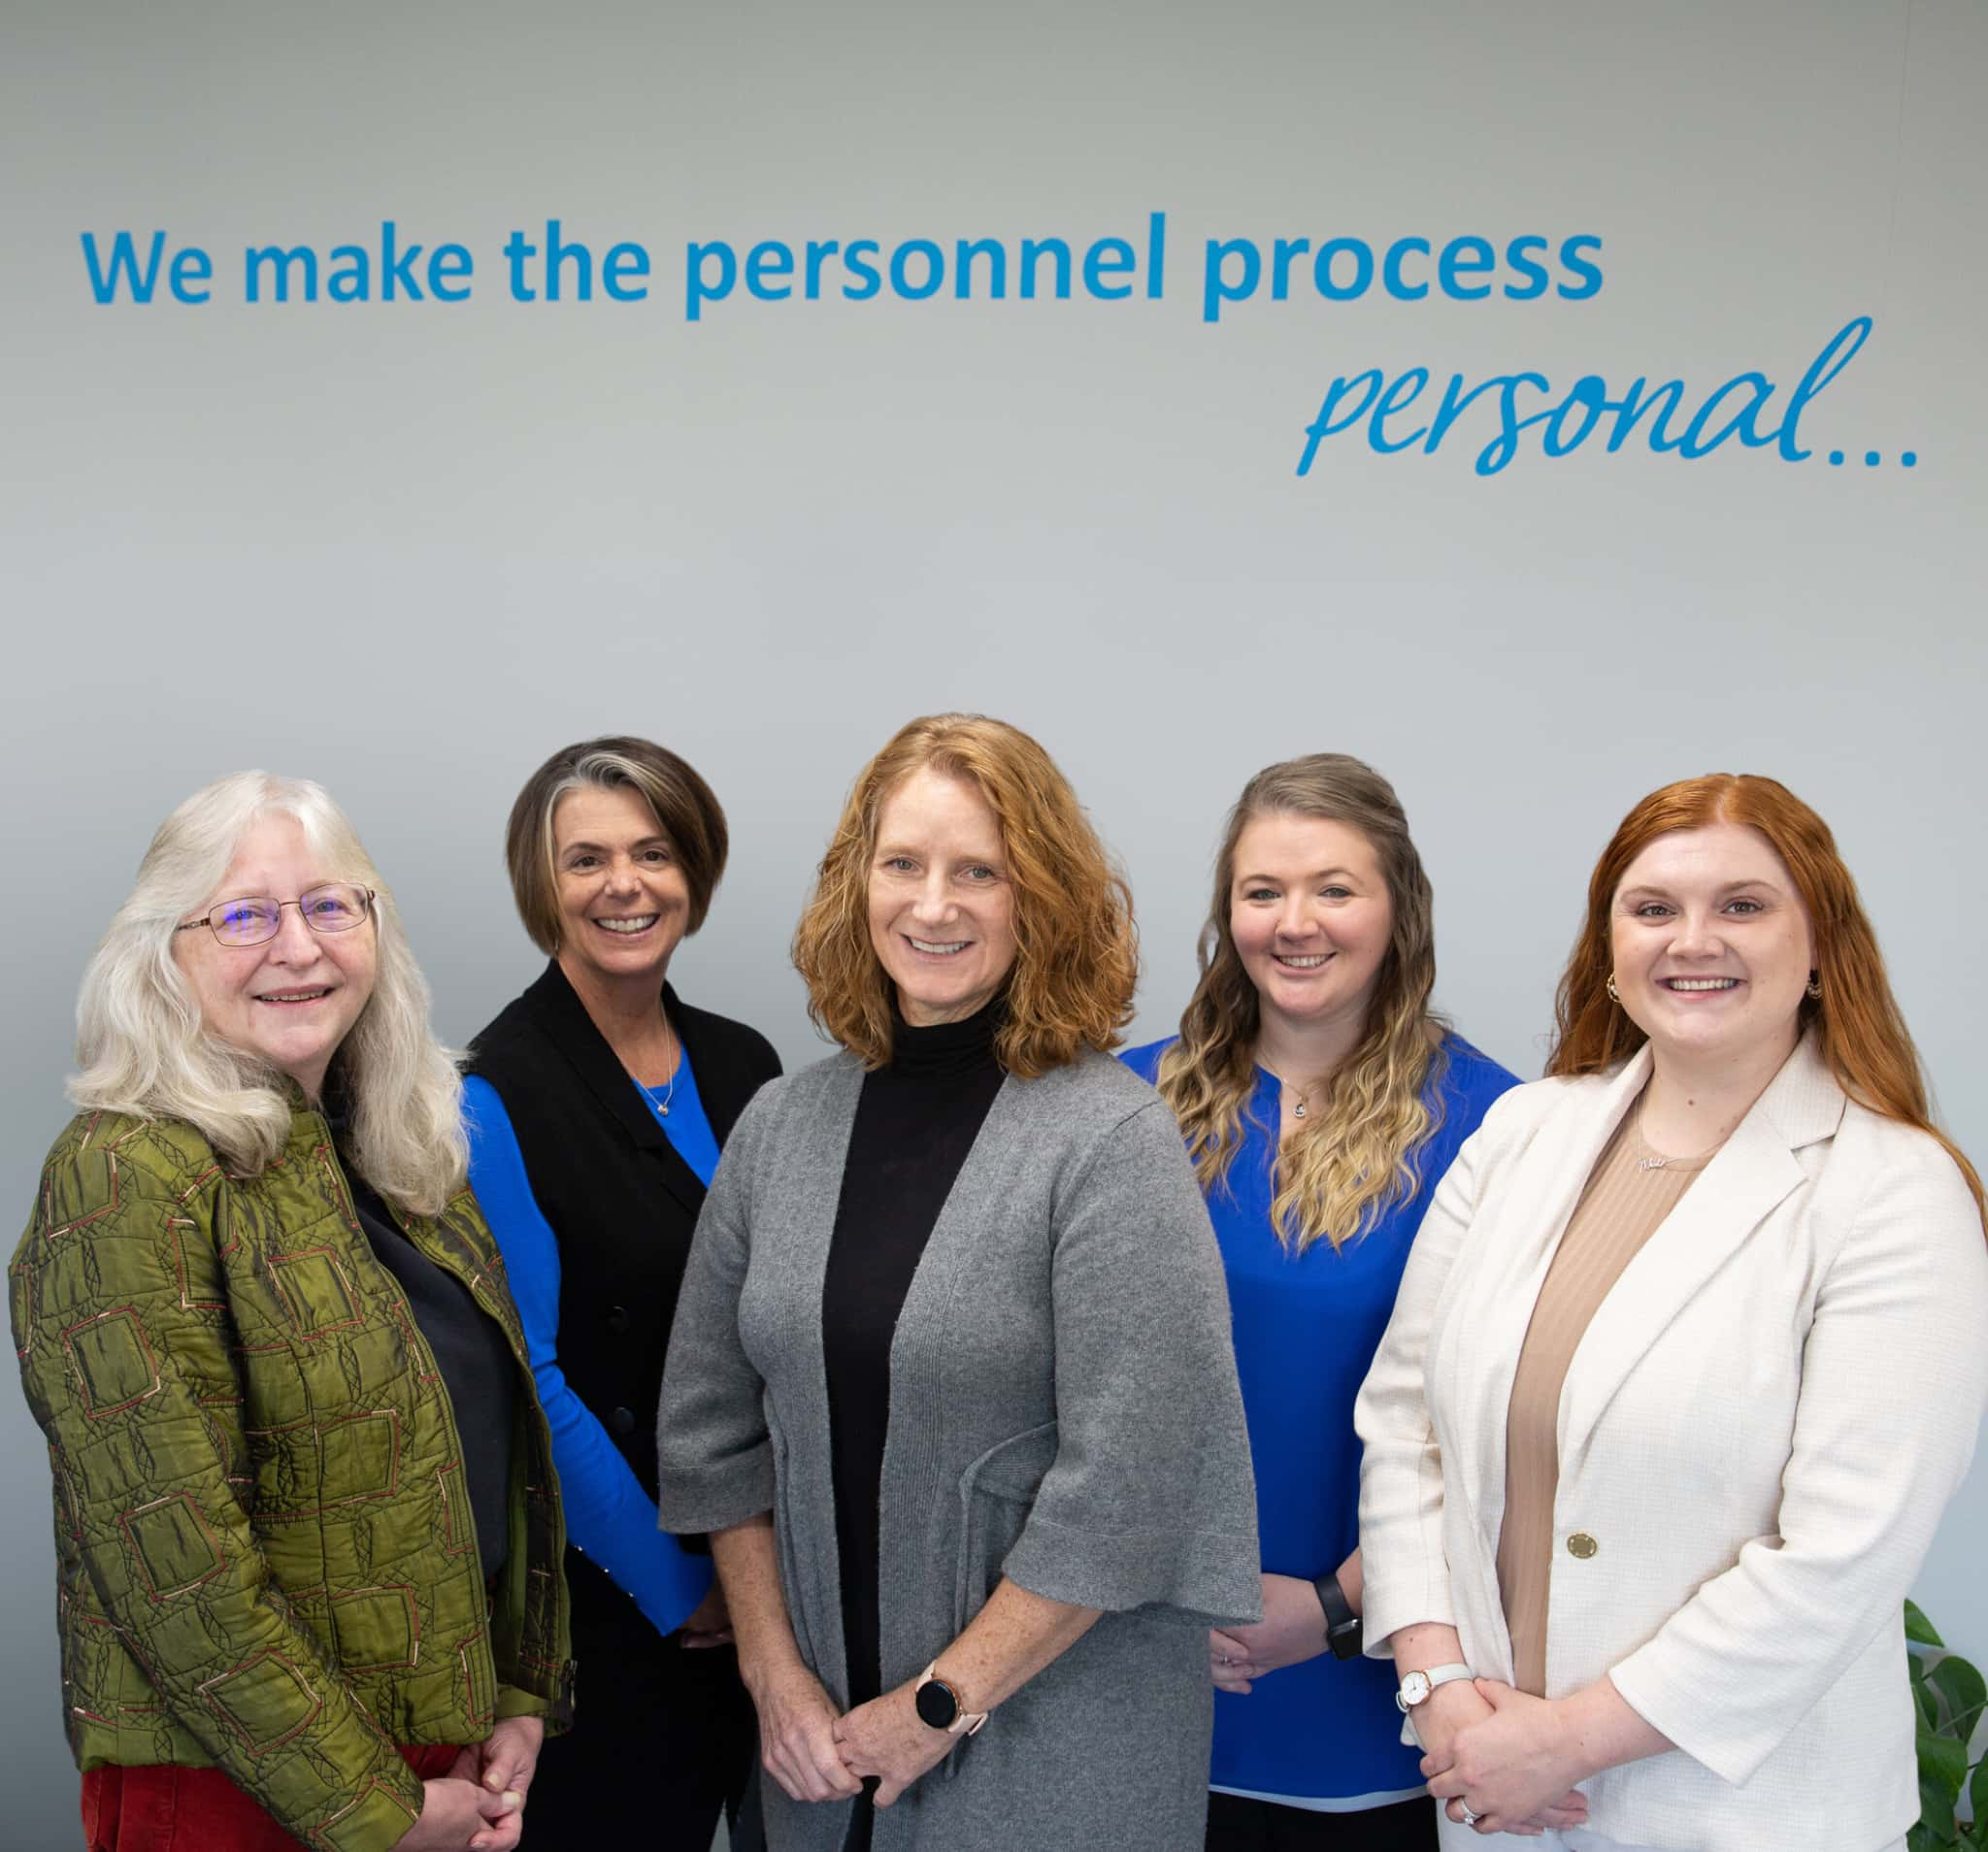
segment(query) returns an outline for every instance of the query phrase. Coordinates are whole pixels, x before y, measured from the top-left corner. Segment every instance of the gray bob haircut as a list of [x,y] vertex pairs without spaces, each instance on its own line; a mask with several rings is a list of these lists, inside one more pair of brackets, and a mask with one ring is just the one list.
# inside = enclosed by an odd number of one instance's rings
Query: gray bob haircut
[[350,1150],[355,1169],[381,1195],[408,1213],[435,1215],[465,1183],[468,1163],[459,1075],[430,1027],[430,993],[408,946],[393,897],[344,813],[320,784],[250,771],[225,777],[188,797],[161,824],[142,861],[134,883],[86,968],[78,1004],[78,1072],[67,1089],[79,1108],[187,1122],[241,1174],[256,1174],[279,1155],[290,1130],[286,1078],[264,1062],[209,1033],[193,991],[173,955],[174,929],[208,907],[248,829],[270,815],[293,817],[331,876],[373,888],[378,971],[373,994],[332,1060],[352,1110]]

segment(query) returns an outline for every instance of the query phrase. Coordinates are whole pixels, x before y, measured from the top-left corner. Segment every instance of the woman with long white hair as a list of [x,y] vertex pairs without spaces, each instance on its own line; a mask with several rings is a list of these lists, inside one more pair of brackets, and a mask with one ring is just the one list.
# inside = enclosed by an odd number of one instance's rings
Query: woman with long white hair
[[244,772],[197,791],[163,822],[88,969],[80,1005],[78,1114],[54,1143],[10,1273],[12,1323],[28,1400],[49,1439],[53,1472],[65,1709],[90,1852],[334,1847],[340,1852],[514,1847],[544,1731],[570,1711],[561,1521],[547,1434],[501,1261],[467,1183],[459,1080],[428,1025],[428,997],[388,891],[342,811],[317,784]]

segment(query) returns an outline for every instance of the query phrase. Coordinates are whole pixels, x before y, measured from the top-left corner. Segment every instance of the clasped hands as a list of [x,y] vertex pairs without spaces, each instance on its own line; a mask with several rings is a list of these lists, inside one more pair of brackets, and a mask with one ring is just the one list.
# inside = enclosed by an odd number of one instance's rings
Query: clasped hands
[[1584,1825],[1588,1802],[1574,1785],[1593,1771],[1583,1765],[1559,1706],[1492,1679],[1455,1680],[1438,1687],[1412,1713],[1415,1733],[1425,1751],[1419,1769],[1451,1820],[1464,1825],[1467,1807],[1478,1833],[1538,1836],[1544,1831]]
[[511,1852],[518,1845],[523,1825],[523,1809],[544,1739],[544,1721],[535,1715],[500,1719],[485,1741],[462,1749],[448,1774],[424,1781],[422,1810],[416,1822],[397,1842],[393,1852]]
[[859,1794],[864,1777],[878,1777],[875,1804],[886,1808],[951,1750],[955,1738],[925,1724],[916,1714],[910,1682],[841,1715],[819,1680],[797,1660],[757,1683],[753,1693],[759,1716],[763,1765],[790,1798],[801,1802],[845,1800]]
[[1265,1571],[1261,1578],[1263,1620],[1209,1633],[1210,1676],[1215,1688],[1240,1696],[1251,1692],[1253,1680],[1281,1668],[1314,1658],[1326,1649],[1325,1621],[1316,1588],[1308,1580]]

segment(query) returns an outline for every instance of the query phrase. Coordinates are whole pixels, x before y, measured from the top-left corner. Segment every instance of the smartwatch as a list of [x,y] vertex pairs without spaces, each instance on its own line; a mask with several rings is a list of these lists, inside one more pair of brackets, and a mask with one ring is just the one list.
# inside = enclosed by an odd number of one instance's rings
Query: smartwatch
[[1397,1707],[1405,1714],[1410,1713],[1414,1707],[1426,1702],[1436,1688],[1452,1680],[1474,1678],[1472,1668],[1461,1664],[1450,1664],[1426,1670],[1411,1670],[1404,1675],[1396,1697]]
[[919,1719],[929,1727],[954,1736],[972,1736],[986,1723],[988,1713],[973,1713],[966,1710],[956,1688],[939,1674],[935,1662],[927,1667],[914,1687],[913,1702]]
[[1316,1579],[1313,1585],[1322,1608],[1326,1625],[1326,1638],[1334,1657],[1341,1660],[1356,1659],[1363,1654],[1362,1620],[1352,1610],[1334,1571]]

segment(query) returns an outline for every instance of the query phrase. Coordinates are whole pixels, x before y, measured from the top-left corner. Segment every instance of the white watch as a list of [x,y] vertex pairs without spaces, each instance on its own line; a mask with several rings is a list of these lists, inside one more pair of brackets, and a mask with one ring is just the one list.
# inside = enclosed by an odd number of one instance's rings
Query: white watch
[[1425,1671],[1413,1670],[1405,1674],[1395,1699],[1398,1708],[1405,1714],[1426,1702],[1436,1688],[1447,1682],[1474,1677],[1472,1668],[1461,1664],[1448,1664]]

